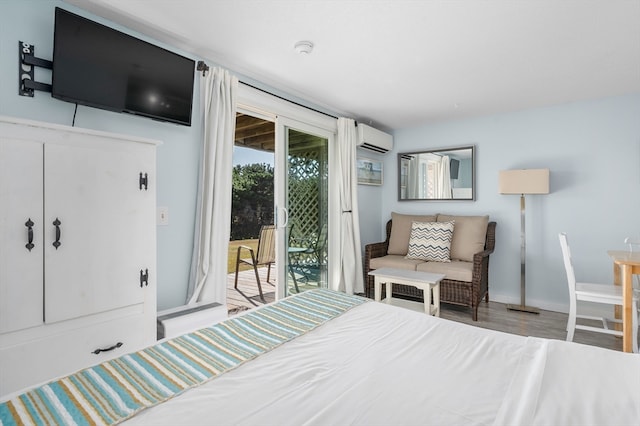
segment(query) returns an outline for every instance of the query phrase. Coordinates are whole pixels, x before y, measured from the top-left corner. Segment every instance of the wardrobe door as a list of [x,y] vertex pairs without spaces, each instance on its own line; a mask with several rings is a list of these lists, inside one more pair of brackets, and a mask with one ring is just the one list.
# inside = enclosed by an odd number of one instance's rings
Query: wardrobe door
[[[82,143],[48,144],[45,148],[45,268],[47,276],[45,283],[45,322],[50,323],[111,310],[144,302],[145,292],[151,289],[144,277],[156,272],[150,269],[155,265],[155,203],[153,193],[155,166],[154,146],[139,143],[125,142],[98,136],[83,136]],[[140,174],[147,179],[146,187],[141,181]]]
[[43,183],[42,160],[43,147],[41,143],[0,137],[0,334],[40,325],[43,321],[43,210],[42,189]]

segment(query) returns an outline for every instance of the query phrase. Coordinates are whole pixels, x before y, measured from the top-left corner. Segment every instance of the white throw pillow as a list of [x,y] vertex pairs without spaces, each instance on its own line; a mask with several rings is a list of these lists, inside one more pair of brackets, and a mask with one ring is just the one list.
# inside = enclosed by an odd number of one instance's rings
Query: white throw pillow
[[453,235],[454,225],[454,220],[447,222],[413,222],[411,230],[407,259],[418,259],[428,261],[447,262],[451,262],[450,255],[451,243]]

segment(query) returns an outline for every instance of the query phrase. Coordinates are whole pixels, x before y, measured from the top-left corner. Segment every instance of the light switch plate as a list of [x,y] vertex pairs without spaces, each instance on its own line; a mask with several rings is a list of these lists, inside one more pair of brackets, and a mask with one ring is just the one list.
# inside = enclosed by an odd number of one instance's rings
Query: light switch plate
[[157,225],[160,226],[167,226],[169,223],[169,216],[168,207],[164,206],[158,206],[157,209]]

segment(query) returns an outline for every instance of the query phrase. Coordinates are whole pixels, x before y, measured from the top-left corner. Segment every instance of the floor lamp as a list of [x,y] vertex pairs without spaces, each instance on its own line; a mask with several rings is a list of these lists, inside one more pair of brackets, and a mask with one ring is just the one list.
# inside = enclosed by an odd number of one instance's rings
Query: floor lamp
[[512,170],[500,171],[499,176],[499,192],[502,194],[520,194],[521,238],[521,290],[520,305],[511,304],[507,305],[507,309],[531,313],[539,313],[538,309],[533,307],[527,306],[525,302],[525,272],[526,250],[525,219],[525,194],[549,194],[549,169],[522,169],[520,170]]

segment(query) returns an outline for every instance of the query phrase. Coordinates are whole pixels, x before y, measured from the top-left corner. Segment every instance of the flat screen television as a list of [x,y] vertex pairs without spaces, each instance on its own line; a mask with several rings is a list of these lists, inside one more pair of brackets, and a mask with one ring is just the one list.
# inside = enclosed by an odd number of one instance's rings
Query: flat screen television
[[56,7],[55,18],[52,81],[52,97],[70,102],[117,112],[124,112],[189,126],[191,122],[195,61],[62,9]]

